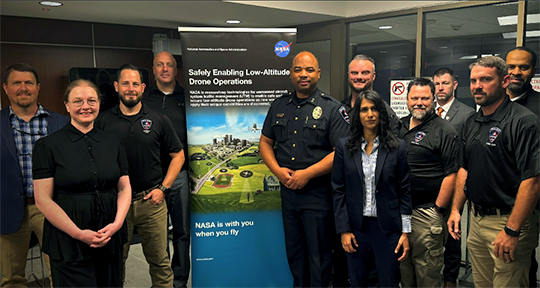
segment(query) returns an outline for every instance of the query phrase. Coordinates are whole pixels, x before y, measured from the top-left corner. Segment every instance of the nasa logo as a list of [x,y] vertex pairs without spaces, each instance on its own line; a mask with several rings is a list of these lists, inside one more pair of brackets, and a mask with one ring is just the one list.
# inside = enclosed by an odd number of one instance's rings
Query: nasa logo
[[292,44],[292,42],[290,43],[285,42],[287,41],[279,41],[275,44],[274,51],[277,56],[278,56],[283,58],[289,55],[290,51],[290,48]]

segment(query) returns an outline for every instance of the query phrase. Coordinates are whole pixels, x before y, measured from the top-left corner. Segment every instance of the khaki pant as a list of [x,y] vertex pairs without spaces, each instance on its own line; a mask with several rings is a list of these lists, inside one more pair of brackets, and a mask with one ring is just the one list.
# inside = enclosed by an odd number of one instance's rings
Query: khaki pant
[[123,276],[125,280],[125,265],[128,255],[135,225],[140,237],[144,255],[148,264],[150,265],[150,274],[153,287],[173,287],[173,274],[169,258],[166,249],[168,243],[167,232],[167,226],[168,220],[166,202],[164,201],[159,205],[154,205],[148,200],[146,201],[141,199],[132,203],[126,218],[128,230],[128,242],[124,247],[123,265],[124,269]]
[[409,241],[411,250],[409,257],[400,263],[401,279],[402,287],[441,287],[442,283],[441,271],[443,266],[443,249],[444,237],[443,233],[444,217],[433,208],[418,208],[413,210],[412,219],[412,232],[409,237]]
[[475,287],[529,287],[529,270],[531,258],[531,253],[538,243],[538,225],[539,215],[536,209],[520,229],[521,233],[517,247],[515,251],[515,259],[512,263],[507,263],[495,257],[493,250],[495,246],[491,244],[503,229],[507,222],[509,215],[496,215],[482,216],[471,214],[471,224],[467,244],[469,250]]
[[[44,215],[39,211],[35,205],[28,205],[24,207],[24,214],[21,228],[16,232],[8,234],[0,235],[0,263],[2,277],[0,287],[27,286],[27,281],[25,277],[25,271],[31,233],[34,232],[39,240],[40,246],[42,246],[43,235]],[[47,266],[48,275],[43,275],[51,280],[49,259],[48,255],[42,253],[44,262]]]

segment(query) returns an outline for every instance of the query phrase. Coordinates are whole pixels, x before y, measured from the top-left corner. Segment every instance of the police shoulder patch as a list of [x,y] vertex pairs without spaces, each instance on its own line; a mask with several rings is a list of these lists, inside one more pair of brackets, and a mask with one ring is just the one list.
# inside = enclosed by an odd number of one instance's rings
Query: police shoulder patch
[[341,106],[338,111],[339,111],[339,113],[344,120],[349,124],[350,124],[349,116],[347,112],[345,107],[343,106]]

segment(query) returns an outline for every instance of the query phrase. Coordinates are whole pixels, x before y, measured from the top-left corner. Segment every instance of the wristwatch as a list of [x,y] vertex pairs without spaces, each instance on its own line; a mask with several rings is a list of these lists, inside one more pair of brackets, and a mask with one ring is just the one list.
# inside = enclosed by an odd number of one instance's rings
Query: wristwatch
[[520,233],[520,231],[513,230],[513,229],[506,226],[504,228],[505,233],[509,236],[512,237],[519,237]]
[[442,207],[439,207],[439,206],[435,204],[434,207],[435,210],[439,213],[443,215],[446,215],[447,211],[447,209]]
[[161,184],[160,183],[159,189],[166,195],[167,195],[171,192],[171,188],[169,188]]

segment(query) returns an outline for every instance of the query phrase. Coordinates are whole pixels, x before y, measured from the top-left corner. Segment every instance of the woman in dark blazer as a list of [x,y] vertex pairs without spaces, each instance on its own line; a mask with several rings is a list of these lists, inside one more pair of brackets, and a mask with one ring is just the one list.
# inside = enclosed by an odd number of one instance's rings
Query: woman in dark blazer
[[410,170],[407,160],[407,149],[403,140],[399,140],[389,129],[389,118],[382,99],[375,91],[365,91],[360,94],[351,113],[351,137],[340,139],[336,147],[332,175],[333,194],[336,232],[341,234],[342,245],[347,254],[349,273],[352,287],[368,287],[370,267],[375,261],[381,287],[398,287],[400,280],[399,262],[407,257],[409,250],[408,235],[411,231],[410,221],[412,212],[409,177]]

